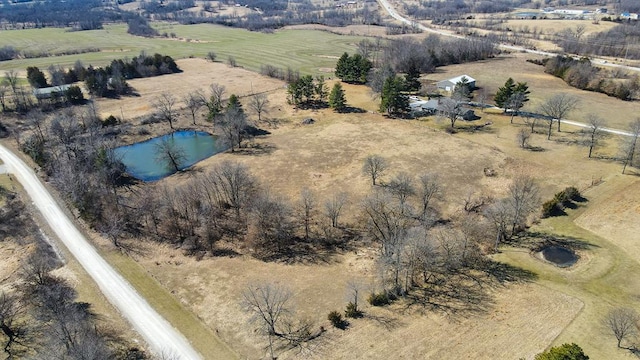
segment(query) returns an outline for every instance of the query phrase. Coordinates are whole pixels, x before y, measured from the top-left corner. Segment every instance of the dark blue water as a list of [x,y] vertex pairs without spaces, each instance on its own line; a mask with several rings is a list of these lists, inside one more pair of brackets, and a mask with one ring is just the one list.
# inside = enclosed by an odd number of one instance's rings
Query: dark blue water
[[561,267],[567,267],[573,265],[577,261],[577,257],[574,252],[570,250],[563,247],[555,246],[551,246],[542,250],[542,254],[545,259]]
[[172,174],[175,173],[175,169],[167,166],[166,163],[157,160],[158,146],[161,142],[166,140],[172,142],[184,155],[184,159],[179,164],[179,169],[183,170],[208,157],[225,150],[225,147],[220,145],[215,136],[205,132],[193,131],[178,131],[173,133],[151,139],[146,141],[119,147],[114,149],[116,156],[118,156],[124,164],[128,173],[132,176],[138,179],[146,182],[159,180]]

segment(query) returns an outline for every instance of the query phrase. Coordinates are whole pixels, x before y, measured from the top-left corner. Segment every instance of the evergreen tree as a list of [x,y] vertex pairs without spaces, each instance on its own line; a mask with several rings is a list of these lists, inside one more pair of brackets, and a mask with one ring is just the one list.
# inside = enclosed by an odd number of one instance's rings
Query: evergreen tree
[[325,81],[324,76],[318,76],[317,78],[316,76],[315,94],[319,102],[323,103],[326,101],[328,93],[327,88]]
[[243,114],[244,112],[243,108],[238,96],[234,94],[232,94],[229,99],[228,103],[226,108],[228,112],[230,109],[238,110],[236,111]]
[[366,83],[367,76],[372,67],[371,61],[359,54],[357,54],[350,56],[346,53],[344,53],[337,62],[335,75],[343,81],[350,83],[358,83],[362,84]]
[[43,72],[37,67],[27,67],[27,77],[28,81],[32,87],[37,88],[43,88],[48,86],[46,78]]
[[588,360],[589,356],[585,355],[582,348],[581,348],[575,343],[570,344],[566,343],[556,347],[553,347],[547,351],[539,354],[535,356],[535,360]]
[[338,81],[333,87],[329,96],[329,106],[335,110],[339,112],[343,111],[346,106],[346,102],[345,95],[344,91],[340,83]]
[[499,88],[494,98],[494,100],[497,106],[504,109],[505,111],[507,110],[510,97],[513,95],[516,85],[512,78],[508,78],[503,87]]
[[463,76],[460,81],[455,84],[455,87],[453,93],[453,98],[463,101],[471,98],[471,90],[470,86],[469,79]]
[[419,70],[415,64],[415,62],[411,62],[408,70],[405,76],[405,80],[407,91],[419,91],[421,87],[421,84],[419,80],[421,74]]
[[382,89],[380,111],[385,112],[390,115],[401,113],[408,111],[409,105],[409,98],[401,92],[405,87],[403,79],[397,76],[395,77],[390,77],[386,79]]

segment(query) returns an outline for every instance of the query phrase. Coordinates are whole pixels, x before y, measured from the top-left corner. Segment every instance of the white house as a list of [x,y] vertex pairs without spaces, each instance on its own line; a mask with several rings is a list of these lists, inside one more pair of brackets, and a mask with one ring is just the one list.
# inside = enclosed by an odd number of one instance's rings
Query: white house
[[448,92],[454,92],[455,86],[465,78],[470,89],[474,89],[476,86],[476,80],[468,75],[461,75],[450,79],[439,81],[437,84],[437,88]]

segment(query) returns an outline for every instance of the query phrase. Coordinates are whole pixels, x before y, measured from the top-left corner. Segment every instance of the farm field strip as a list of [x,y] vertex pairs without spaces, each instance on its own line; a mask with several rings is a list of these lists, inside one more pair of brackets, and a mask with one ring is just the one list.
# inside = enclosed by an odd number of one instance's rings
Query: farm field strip
[[335,61],[332,57],[340,56],[345,51],[352,52],[356,44],[362,37],[333,34],[325,31],[307,30],[282,30],[269,34],[206,24],[188,25],[161,24],[162,30],[176,34],[177,38],[145,38],[126,34],[127,25],[108,25],[102,30],[71,32],[57,28],[35,29],[4,31],[0,40],[0,46],[10,45],[17,49],[35,52],[44,51],[55,53],[66,51],[99,48],[101,52],[89,52],[82,54],[15,60],[0,62],[0,72],[12,69],[22,71],[29,66],[38,66],[44,71],[51,63],[69,67],[77,60],[82,60],[85,65],[104,66],[114,59],[137,56],[142,50],[151,54],[156,52],[176,58],[203,57],[210,51],[216,52],[218,61],[226,62],[229,56],[233,56],[239,65],[257,71],[264,63],[283,68],[290,67],[303,73],[321,74],[320,68],[333,68]]

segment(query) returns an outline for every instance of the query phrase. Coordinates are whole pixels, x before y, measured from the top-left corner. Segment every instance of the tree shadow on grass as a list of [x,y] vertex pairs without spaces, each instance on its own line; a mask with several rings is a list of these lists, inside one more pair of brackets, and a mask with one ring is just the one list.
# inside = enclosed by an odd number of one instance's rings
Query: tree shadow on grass
[[371,320],[381,326],[385,329],[389,331],[396,329],[404,324],[396,318],[388,316],[374,315],[370,314],[366,314],[362,317]]
[[366,110],[361,108],[350,106],[345,106],[344,108],[337,112],[340,113],[366,113]]
[[235,150],[232,154],[242,155],[261,156],[268,155],[272,153],[277,149],[275,145],[263,143],[249,143],[240,148]]
[[547,247],[554,246],[563,247],[572,250],[588,250],[600,247],[598,246],[583,240],[574,237],[555,235],[541,232],[527,231],[516,237],[514,237],[510,243],[511,245],[524,247],[535,252],[539,251]]
[[259,259],[268,262],[278,262],[288,264],[302,264],[313,265],[322,264],[326,265],[331,264],[335,264],[338,262],[337,255],[344,252],[353,251],[356,249],[352,239],[343,239],[335,241],[328,241],[324,239],[312,239],[306,240],[297,238],[290,244],[281,249],[276,249],[269,251],[264,251],[255,256]]

